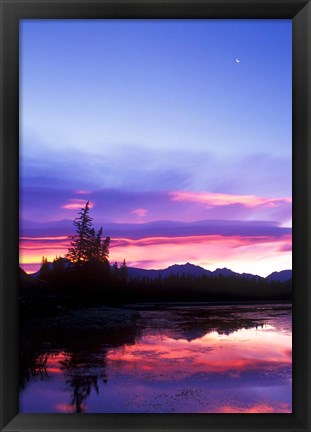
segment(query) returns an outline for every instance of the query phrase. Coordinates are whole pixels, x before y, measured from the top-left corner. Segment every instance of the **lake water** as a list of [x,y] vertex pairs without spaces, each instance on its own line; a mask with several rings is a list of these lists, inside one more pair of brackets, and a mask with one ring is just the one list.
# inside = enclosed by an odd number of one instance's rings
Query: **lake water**
[[292,409],[292,358],[291,305],[262,305],[212,305],[154,306],[140,305],[138,310],[142,317],[136,330],[112,338],[93,336],[68,341],[48,342],[37,350],[30,362],[20,395],[20,413],[69,413],[76,412],[99,413],[290,413]]

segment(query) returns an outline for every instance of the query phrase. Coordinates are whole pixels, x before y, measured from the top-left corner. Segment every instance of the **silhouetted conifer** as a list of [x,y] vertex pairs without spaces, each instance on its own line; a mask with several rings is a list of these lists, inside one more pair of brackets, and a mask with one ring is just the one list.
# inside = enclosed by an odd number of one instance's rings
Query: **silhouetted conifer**
[[40,271],[40,278],[42,279],[46,279],[49,275],[50,272],[49,263],[46,257],[43,256],[42,259]]
[[119,271],[118,264],[116,261],[113,266],[113,276],[117,279],[119,276]]
[[126,281],[128,277],[128,271],[125,259],[124,259],[121,266],[119,272],[120,274],[120,278],[122,282],[126,282]]
[[76,234],[70,237],[72,241],[71,240],[71,245],[66,256],[71,261],[80,265],[81,262],[89,260],[90,252],[90,245],[92,237],[92,219],[89,215],[89,201],[87,201],[85,207],[81,209],[79,213],[79,217],[76,218],[73,223],[76,229]]
[[110,241],[110,237],[106,237],[101,243],[100,256],[100,260],[104,262],[108,262],[109,252]]

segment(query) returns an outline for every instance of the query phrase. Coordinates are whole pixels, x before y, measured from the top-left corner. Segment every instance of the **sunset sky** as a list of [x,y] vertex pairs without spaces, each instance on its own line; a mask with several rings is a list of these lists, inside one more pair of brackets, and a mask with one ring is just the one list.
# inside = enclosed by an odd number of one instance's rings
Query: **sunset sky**
[[111,237],[110,262],[125,260],[129,266],[157,269],[188,262],[213,270],[219,267],[266,276],[272,272],[291,268],[292,163],[291,98],[291,20],[22,20],[20,37],[20,262],[27,272],[38,270],[43,255],[50,259],[66,253],[69,243],[67,236],[74,233],[72,221],[88,199],[95,227],[103,226],[104,235]]

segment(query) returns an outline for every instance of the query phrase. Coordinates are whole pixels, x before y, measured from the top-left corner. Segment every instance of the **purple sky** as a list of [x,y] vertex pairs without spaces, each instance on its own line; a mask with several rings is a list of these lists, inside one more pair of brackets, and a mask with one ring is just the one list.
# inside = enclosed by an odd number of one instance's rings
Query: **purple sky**
[[81,21],[23,20],[21,24],[21,130],[20,153],[21,265],[28,271],[37,269],[43,254],[49,258],[64,254],[68,245],[67,235],[73,234],[72,220],[87,200],[91,201],[91,213],[96,227],[103,225],[104,234],[112,237],[110,261],[127,259],[128,264],[149,268],[162,268],[171,264],[189,261],[209,269],[224,266],[237,270],[265,275],[291,266],[291,20],[114,21],[110,20]]

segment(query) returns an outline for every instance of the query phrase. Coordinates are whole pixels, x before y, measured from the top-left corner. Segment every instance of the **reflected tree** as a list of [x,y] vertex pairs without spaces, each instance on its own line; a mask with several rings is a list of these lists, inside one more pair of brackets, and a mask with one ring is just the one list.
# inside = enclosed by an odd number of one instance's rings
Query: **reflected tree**
[[92,355],[82,351],[73,352],[67,353],[67,358],[61,361],[60,362],[60,366],[63,371],[65,377],[66,389],[70,392],[71,398],[71,404],[75,413],[82,413],[85,409],[84,403],[91,393],[93,388],[98,395],[99,393],[99,388],[98,383],[101,379],[103,383],[107,383],[107,378],[105,370],[106,363],[105,356],[102,352],[100,356]]
[[21,391],[26,387],[29,382],[36,378],[43,380],[47,380],[49,378],[47,370],[47,362],[50,354],[44,353],[39,354],[36,350],[30,349],[32,350],[23,348],[21,351],[19,366],[20,367],[19,374],[19,386]]

